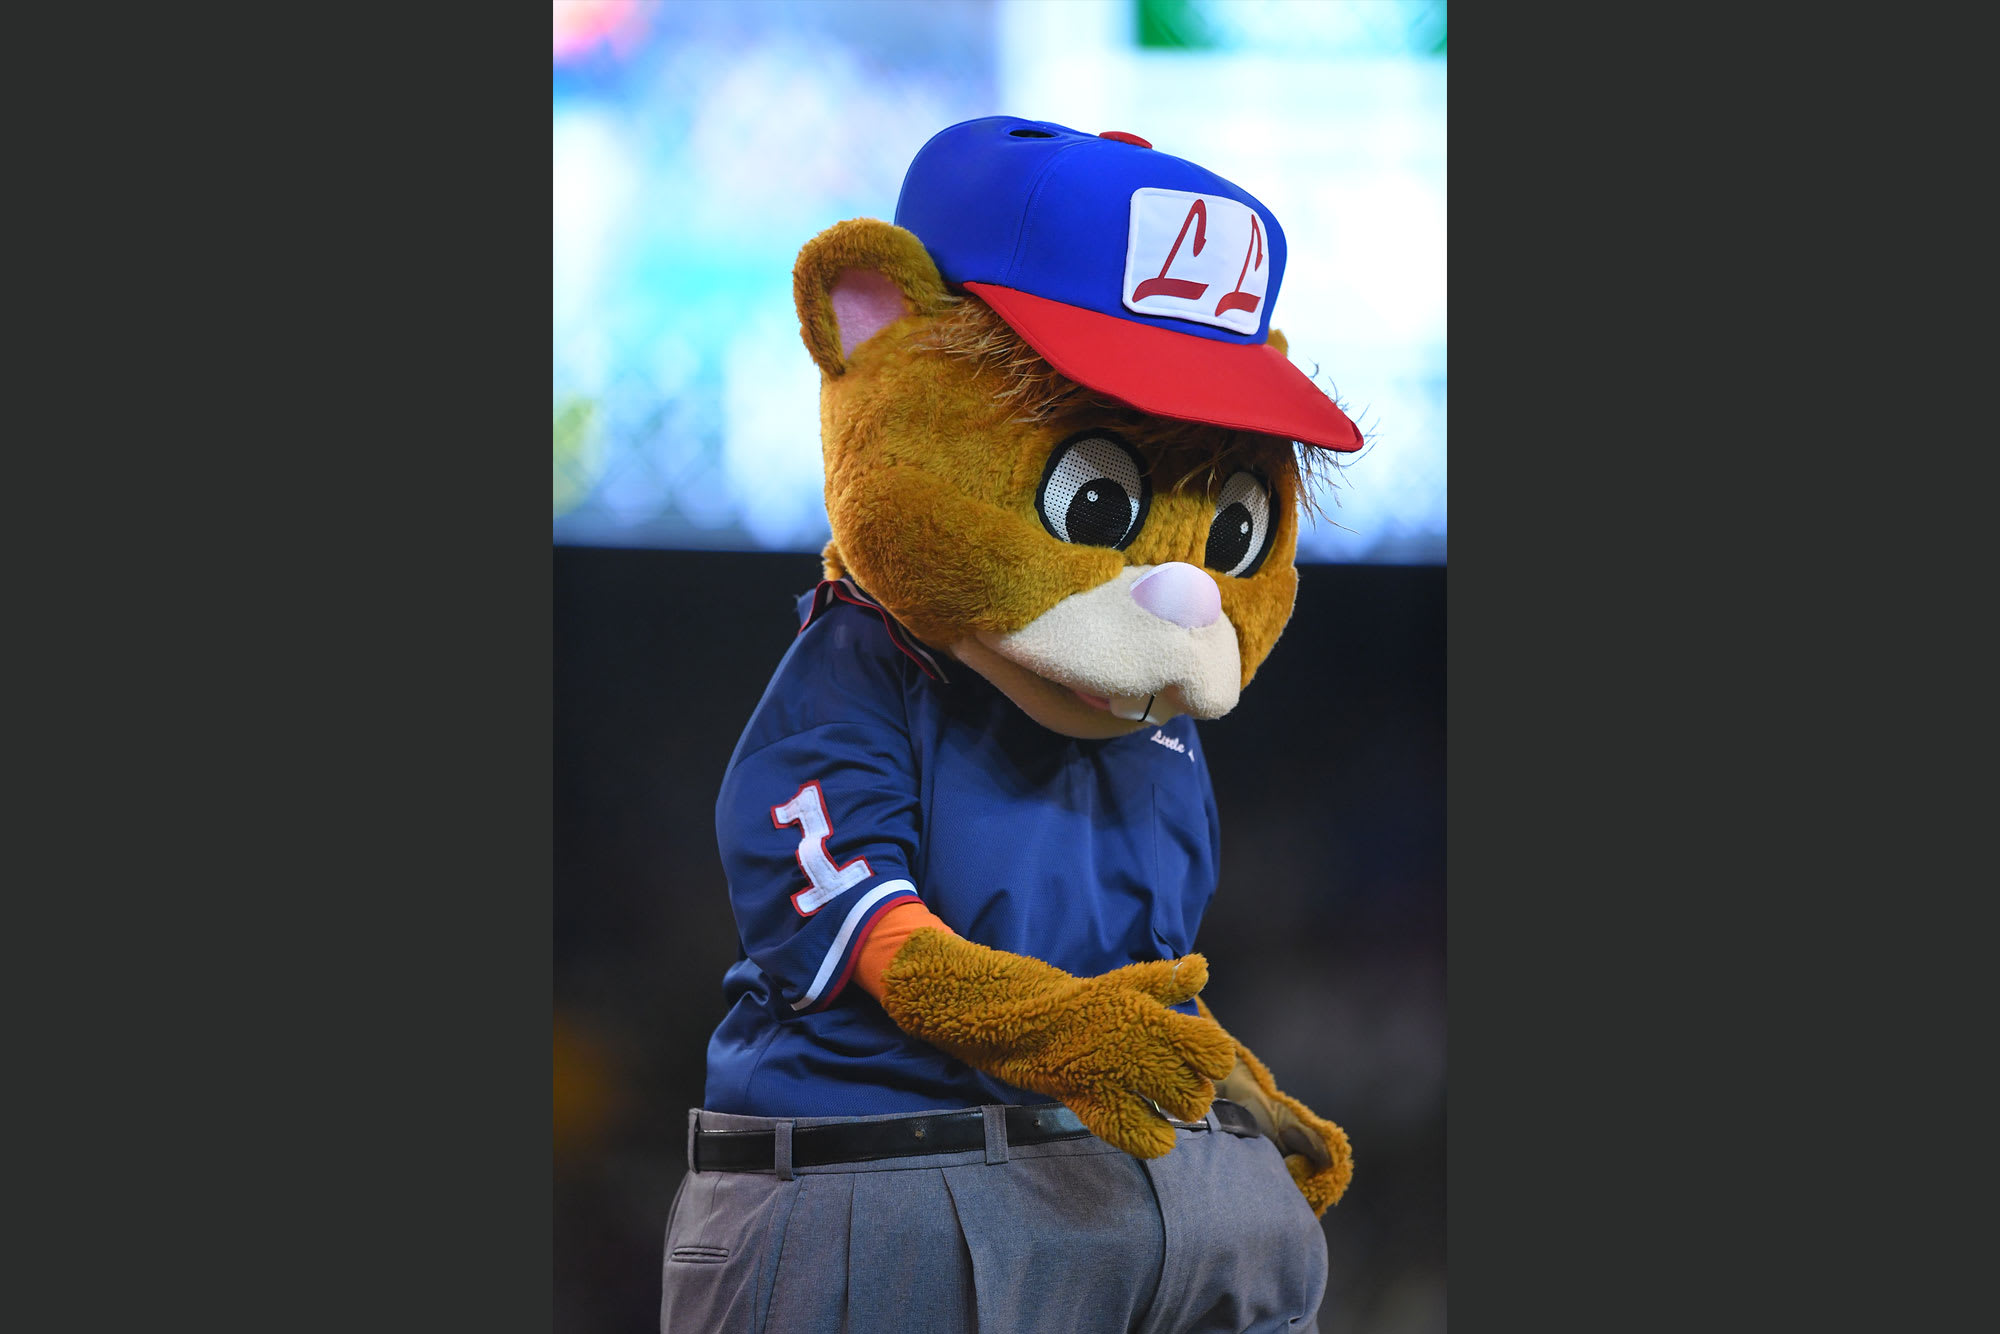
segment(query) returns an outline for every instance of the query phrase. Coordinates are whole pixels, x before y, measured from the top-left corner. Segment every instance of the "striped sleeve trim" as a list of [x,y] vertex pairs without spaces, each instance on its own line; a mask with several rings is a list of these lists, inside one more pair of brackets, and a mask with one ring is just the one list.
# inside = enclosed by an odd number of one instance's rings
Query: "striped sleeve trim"
[[880,883],[866,893],[850,907],[809,988],[801,999],[790,1004],[793,1010],[802,1011],[831,1004],[848,982],[859,953],[859,943],[866,939],[866,928],[893,903],[904,898],[918,899],[915,889],[910,880],[898,879]]

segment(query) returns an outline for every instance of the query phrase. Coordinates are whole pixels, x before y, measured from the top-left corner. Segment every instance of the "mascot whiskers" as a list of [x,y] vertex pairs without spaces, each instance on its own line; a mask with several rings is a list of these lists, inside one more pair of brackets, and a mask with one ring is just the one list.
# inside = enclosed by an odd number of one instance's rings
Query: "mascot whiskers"
[[1195,723],[1227,714],[1276,642],[1295,601],[1294,555],[1305,477],[1321,452],[1359,449],[1360,434],[1333,402],[1288,362],[1270,318],[1286,262],[1286,239],[1270,209],[1232,182],[1131,135],[994,116],[944,129],[912,161],[892,223],[864,218],[838,223],[805,245],[793,274],[803,341],[822,374],[821,427],[830,528],[823,583],[799,600],[800,629],[731,756],[717,804],[717,831],[743,954],[723,979],[729,1010],[710,1041],[704,1106],[689,1113],[689,1168],[668,1227],[662,1321],[667,1334],[731,1331],[1238,1331],[1312,1328],[1327,1280],[1319,1217],[1347,1188],[1352,1156],[1341,1128],[1292,1099],[1199,1000],[1208,968],[1193,942],[1218,878],[1218,811]]

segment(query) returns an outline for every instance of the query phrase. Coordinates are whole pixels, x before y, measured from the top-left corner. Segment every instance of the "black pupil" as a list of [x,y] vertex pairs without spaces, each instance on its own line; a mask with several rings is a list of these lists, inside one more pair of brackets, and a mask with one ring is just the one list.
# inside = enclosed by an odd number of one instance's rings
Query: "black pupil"
[[1240,503],[1231,503],[1220,511],[1213,522],[1203,562],[1210,569],[1226,571],[1234,568],[1249,552],[1253,535],[1253,524],[1247,507]]
[[1072,542],[1092,545],[1113,546],[1123,539],[1131,518],[1130,500],[1124,488],[1111,479],[1099,478],[1086,483],[1078,489],[1065,514],[1065,527]]

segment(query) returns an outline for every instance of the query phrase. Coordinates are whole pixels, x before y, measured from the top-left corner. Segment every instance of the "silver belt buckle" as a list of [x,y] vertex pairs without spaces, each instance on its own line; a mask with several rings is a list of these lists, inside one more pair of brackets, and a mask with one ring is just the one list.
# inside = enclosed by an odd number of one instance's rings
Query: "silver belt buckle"
[[1154,1112],[1171,1125],[1179,1129],[1194,1131],[1206,1130],[1210,1127],[1207,1118],[1197,1121],[1185,1121],[1179,1120],[1165,1113],[1156,1102],[1150,1099],[1143,1099]]

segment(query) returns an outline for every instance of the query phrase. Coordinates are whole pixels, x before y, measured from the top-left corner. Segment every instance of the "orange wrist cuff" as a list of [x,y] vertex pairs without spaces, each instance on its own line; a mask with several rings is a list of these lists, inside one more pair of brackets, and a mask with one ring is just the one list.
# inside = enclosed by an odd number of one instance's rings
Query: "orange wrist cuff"
[[881,914],[875,921],[856,955],[852,980],[880,1002],[883,995],[884,977],[891,962],[908,938],[917,931],[929,928],[956,935],[920,901],[909,900],[897,904]]

